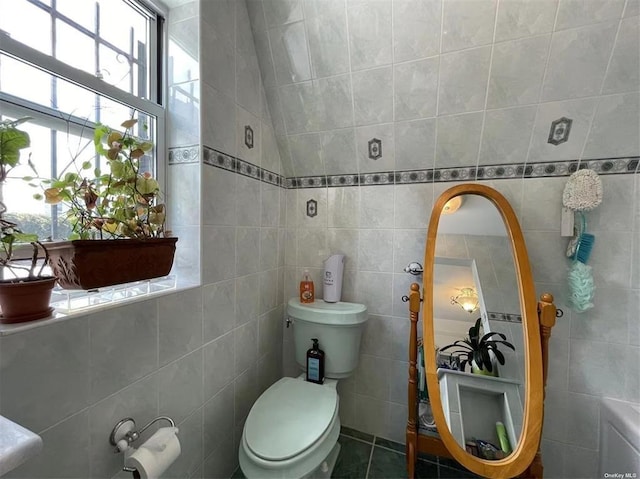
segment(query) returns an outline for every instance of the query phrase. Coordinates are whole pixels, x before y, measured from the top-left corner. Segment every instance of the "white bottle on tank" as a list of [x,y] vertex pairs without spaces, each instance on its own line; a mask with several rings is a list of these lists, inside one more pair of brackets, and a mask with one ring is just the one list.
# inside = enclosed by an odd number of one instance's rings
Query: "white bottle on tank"
[[324,263],[323,288],[323,301],[331,303],[339,302],[341,298],[342,283],[345,257],[341,254],[336,254],[329,257]]

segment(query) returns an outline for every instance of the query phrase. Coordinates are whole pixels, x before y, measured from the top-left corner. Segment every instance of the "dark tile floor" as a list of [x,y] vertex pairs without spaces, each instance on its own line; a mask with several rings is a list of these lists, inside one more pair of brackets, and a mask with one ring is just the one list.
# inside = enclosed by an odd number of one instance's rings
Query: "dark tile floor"
[[[405,451],[404,445],[357,431],[346,427],[342,427],[339,439],[341,450],[332,475],[332,479],[403,479],[407,478]],[[438,479],[465,479],[478,477],[450,459],[428,456],[419,459],[416,468],[416,476],[421,479],[431,478]],[[234,479],[245,478],[239,468],[233,475]]]

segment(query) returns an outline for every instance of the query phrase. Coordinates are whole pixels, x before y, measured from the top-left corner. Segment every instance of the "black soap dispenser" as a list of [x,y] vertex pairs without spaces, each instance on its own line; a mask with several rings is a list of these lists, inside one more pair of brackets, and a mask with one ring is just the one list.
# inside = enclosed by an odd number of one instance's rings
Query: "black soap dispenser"
[[324,365],[325,355],[324,351],[320,350],[317,338],[312,338],[313,344],[312,348],[307,351],[307,365],[306,380],[309,382],[313,382],[319,384],[323,384],[324,380]]

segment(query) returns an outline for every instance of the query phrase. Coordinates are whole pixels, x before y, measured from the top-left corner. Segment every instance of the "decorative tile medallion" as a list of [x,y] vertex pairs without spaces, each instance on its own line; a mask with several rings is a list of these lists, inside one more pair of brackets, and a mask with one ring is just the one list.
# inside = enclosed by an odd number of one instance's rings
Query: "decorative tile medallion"
[[311,199],[306,202],[306,215],[309,217],[315,217],[317,214],[317,201],[313,199]]
[[550,130],[548,139],[548,143],[554,145],[558,145],[567,141],[568,141],[572,123],[572,119],[563,117],[559,119],[552,122]]
[[252,149],[254,146],[254,134],[253,130],[250,125],[246,125],[245,127],[245,131],[244,136],[245,136],[244,141],[247,148]]
[[376,160],[382,157],[382,140],[375,138],[368,141],[368,157],[373,160]]

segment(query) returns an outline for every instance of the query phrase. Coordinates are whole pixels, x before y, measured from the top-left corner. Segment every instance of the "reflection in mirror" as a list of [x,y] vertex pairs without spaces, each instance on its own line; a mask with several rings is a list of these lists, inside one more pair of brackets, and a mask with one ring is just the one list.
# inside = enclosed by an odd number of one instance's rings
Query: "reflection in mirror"
[[524,352],[522,324],[517,278],[510,241],[502,217],[490,200],[477,195],[465,195],[453,198],[445,206],[439,219],[433,281],[433,321],[439,384],[443,408],[449,429],[459,445],[469,453],[484,459],[494,460],[506,457],[517,447],[522,427],[525,385]]

